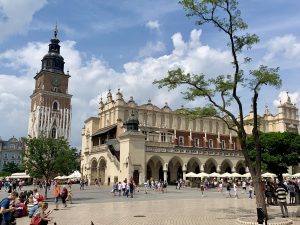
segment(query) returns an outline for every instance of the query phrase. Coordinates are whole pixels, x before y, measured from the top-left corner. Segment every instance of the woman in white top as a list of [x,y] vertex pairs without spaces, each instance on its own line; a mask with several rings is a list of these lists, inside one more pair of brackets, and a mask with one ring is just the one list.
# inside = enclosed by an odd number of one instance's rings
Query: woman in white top
[[237,185],[235,182],[233,185],[234,195],[234,197],[238,198],[237,189]]

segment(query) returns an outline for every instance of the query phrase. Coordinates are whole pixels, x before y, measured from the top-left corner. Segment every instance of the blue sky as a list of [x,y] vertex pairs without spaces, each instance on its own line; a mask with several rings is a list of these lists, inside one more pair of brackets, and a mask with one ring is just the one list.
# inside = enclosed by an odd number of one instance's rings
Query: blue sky
[[[30,98],[34,84],[34,75],[40,69],[42,56],[47,52],[49,40],[52,35],[54,26],[57,21],[62,48],[61,52],[66,62],[65,68],[70,70],[70,92],[73,96],[73,116],[71,144],[79,147],[81,143],[80,130],[85,119],[97,114],[99,96],[105,97],[108,89],[111,88],[114,94],[120,87],[127,101],[131,95],[140,105],[150,99],[161,108],[167,100],[173,109],[182,105],[189,106],[204,105],[203,99],[191,103],[183,102],[178,91],[169,93],[165,90],[159,90],[151,84],[153,80],[164,77],[166,70],[181,66],[190,71],[214,74],[230,72],[231,68],[228,60],[230,56],[223,36],[209,26],[200,27],[194,26],[194,19],[185,17],[185,12],[176,1],[166,0],[52,0],[0,0],[0,136],[5,140],[14,135],[18,137],[27,135]],[[247,53],[254,59],[250,69],[262,64],[275,67],[279,66],[283,84],[280,90],[268,88],[263,90],[260,100],[261,113],[267,103],[275,115],[276,103],[281,98],[285,98],[285,91],[289,91],[293,102],[299,107],[300,35],[300,0],[275,0],[269,1],[249,0],[240,2],[241,14],[249,26],[249,32],[255,32],[262,41]],[[246,89],[240,93],[245,100],[247,112],[250,105]]]

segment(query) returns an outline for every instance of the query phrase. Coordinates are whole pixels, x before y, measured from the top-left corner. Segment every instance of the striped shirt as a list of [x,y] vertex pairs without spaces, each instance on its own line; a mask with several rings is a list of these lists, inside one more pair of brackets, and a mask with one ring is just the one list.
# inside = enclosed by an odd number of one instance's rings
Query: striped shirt
[[279,202],[284,203],[286,202],[286,198],[287,192],[285,188],[284,187],[280,187],[280,186],[276,189],[277,197]]

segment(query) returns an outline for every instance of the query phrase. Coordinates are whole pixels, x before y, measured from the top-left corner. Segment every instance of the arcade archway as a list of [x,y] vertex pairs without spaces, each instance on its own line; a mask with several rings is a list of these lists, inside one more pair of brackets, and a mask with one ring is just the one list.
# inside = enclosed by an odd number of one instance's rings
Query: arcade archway
[[156,180],[163,180],[163,160],[158,156],[154,156],[150,158],[147,163],[147,180],[153,179]]

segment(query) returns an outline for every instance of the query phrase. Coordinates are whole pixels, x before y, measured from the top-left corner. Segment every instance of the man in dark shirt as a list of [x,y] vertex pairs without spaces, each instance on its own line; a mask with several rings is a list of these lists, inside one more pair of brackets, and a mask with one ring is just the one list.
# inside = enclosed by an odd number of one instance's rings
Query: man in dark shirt
[[3,199],[2,199],[1,203],[1,207],[0,212],[2,215],[2,224],[5,225],[9,225],[11,220],[12,212],[16,209],[14,208],[10,208],[10,201],[11,201],[15,200],[18,196],[18,193],[15,191],[13,191],[9,196]]

